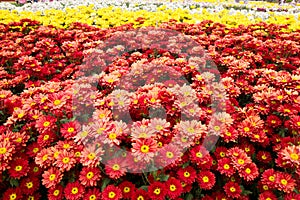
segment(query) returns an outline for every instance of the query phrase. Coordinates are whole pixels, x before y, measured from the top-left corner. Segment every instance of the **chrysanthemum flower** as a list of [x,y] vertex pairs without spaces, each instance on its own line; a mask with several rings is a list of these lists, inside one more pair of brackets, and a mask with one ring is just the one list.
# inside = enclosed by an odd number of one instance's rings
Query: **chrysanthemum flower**
[[251,181],[258,177],[259,176],[259,172],[257,166],[253,163],[251,163],[246,165],[242,168],[238,169],[239,174],[243,179],[247,181]]
[[20,183],[20,187],[22,191],[22,193],[26,194],[27,195],[32,195],[35,191],[39,189],[40,184],[40,180],[36,177],[31,176],[29,177],[23,178]]
[[123,181],[118,187],[121,189],[123,198],[126,199],[131,199],[129,198],[133,197],[134,194],[136,190],[136,188],[134,184],[128,181]]
[[189,166],[185,168],[181,168],[177,171],[177,175],[179,179],[179,180],[187,184],[190,184],[194,182],[196,178],[197,174],[196,175],[196,170],[191,166]]
[[298,194],[294,192],[287,194],[284,196],[284,200],[296,200],[300,199],[300,194]]
[[231,162],[232,164],[237,170],[244,167],[246,164],[250,164],[252,162],[250,157],[242,150],[236,147],[235,147],[228,150],[228,156],[230,156],[232,162]]
[[201,145],[198,145],[194,147],[189,151],[189,157],[192,163],[196,164],[197,165],[203,164],[201,163],[208,160],[209,159],[205,159],[209,157],[210,157],[209,153],[206,148]]
[[211,189],[214,185],[216,181],[215,179],[215,175],[212,172],[208,171],[200,171],[197,177],[197,181],[200,187],[201,188],[205,190],[207,190]]
[[296,167],[299,166],[300,166],[300,145],[296,146],[294,145],[290,146],[289,146],[280,151],[279,153],[282,157],[283,161]]
[[295,181],[290,174],[283,172],[278,172],[276,178],[275,182],[275,186],[278,190],[283,191],[287,193],[289,193],[293,191],[295,189],[296,183]]
[[105,167],[105,171],[108,176],[113,179],[117,179],[126,174],[126,165],[127,165],[122,157],[118,157],[107,161],[107,163]]
[[42,116],[39,117],[36,122],[36,127],[41,133],[47,130],[50,130],[56,128],[56,124],[55,124],[57,120],[55,117],[42,115]]
[[77,180],[76,182],[70,183],[67,184],[64,190],[64,194],[66,199],[69,200],[76,200],[81,198],[82,197],[83,197],[84,192],[84,188]]
[[48,190],[48,192],[47,196],[49,200],[62,200],[64,198],[64,194],[63,193],[64,189],[63,186],[59,185],[58,185],[54,187],[53,187]]
[[264,191],[266,192],[261,192],[263,193],[259,194],[259,200],[277,200],[278,199],[276,195],[271,191]]
[[85,186],[96,186],[98,181],[101,179],[100,169],[98,167],[94,168],[83,167],[80,173],[79,178],[80,183]]
[[173,177],[171,177],[171,179],[170,177],[166,183],[166,187],[167,195],[170,199],[174,199],[180,196],[183,190],[181,183],[178,179],[176,179]]
[[148,200],[150,199],[148,194],[147,191],[146,191],[142,189],[139,189],[135,191],[131,198],[131,200]]
[[10,164],[11,167],[8,169],[8,173],[10,176],[10,177],[18,179],[22,177],[23,176],[27,175],[27,174],[29,170],[28,158],[24,157],[26,158],[17,158],[13,160]]
[[101,156],[102,156],[104,151],[103,151],[101,147],[98,147],[97,149],[96,145],[92,145],[92,146],[85,147],[82,152],[80,158],[81,156],[80,163],[84,166],[91,167],[95,167],[99,165],[101,160],[102,160]]
[[88,189],[87,189],[84,195],[83,199],[86,200],[84,199],[89,200],[100,200],[101,198],[101,192],[99,188],[90,188]]
[[153,138],[155,137],[155,133],[156,131],[152,127],[144,125],[138,125],[135,123],[134,123],[131,129],[131,134],[130,132],[131,137],[135,140],[140,139]]
[[109,185],[103,190],[102,195],[102,199],[105,200],[118,200],[122,198],[122,191],[117,187],[113,185]]
[[178,147],[172,144],[168,144],[170,145],[165,145],[165,146],[159,149],[158,154],[155,158],[155,162],[160,166],[166,166],[171,165],[176,163],[176,160],[180,159],[181,153],[178,148]]
[[0,161],[11,160],[12,158],[12,156],[15,151],[14,149],[15,149],[13,144],[8,140],[4,140],[4,138],[1,142],[0,140]]
[[277,171],[276,173],[274,169],[268,169],[264,171],[261,176],[262,178],[261,177],[262,184],[265,184],[266,185],[271,189],[275,187],[275,184],[277,176]]
[[47,188],[52,188],[56,186],[62,179],[63,175],[60,170],[54,167],[49,168],[48,170],[44,171],[43,176],[42,174],[43,179],[42,180],[42,184]]
[[69,152],[66,150],[62,150],[58,155],[56,161],[55,159],[54,165],[61,169],[63,171],[68,171],[73,167],[74,167],[76,163],[76,159],[74,157],[74,152]]
[[45,131],[37,137],[37,142],[41,148],[47,147],[57,139],[57,136],[55,132],[50,130],[47,130]]
[[132,144],[132,149],[133,157],[134,155],[137,159],[147,161],[145,162],[149,162],[155,155],[156,150],[157,152],[158,146],[155,140],[151,139],[152,138],[148,138],[146,139],[139,139],[135,141],[136,142]]
[[257,155],[256,156],[256,157],[260,162],[265,163],[266,163],[266,164],[271,162],[272,158],[271,154],[269,153],[271,152],[265,151],[258,151]]
[[4,192],[2,198],[3,196],[3,200],[11,200],[18,199],[22,199],[22,195],[23,196],[21,191],[20,188],[10,188],[8,189]]
[[71,138],[77,135],[78,131],[80,131],[80,127],[81,129],[79,122],[75,121],[72,121],[61,125],[60,130],[62,136],[67,139]]
[[34,158],[36,155],[42,148],[40,148],[39,144],[36,142],[32,143],[27,146],[26,154],[31,158]]
[[219,160],[218,159],[218,163],[217,166],[218,164],[217,170],[222,174],[224,174],[229,177],[233,175],[235,172],[235,170],[232,164],[231,163],[231,159],[227,158],[223,158]]
[[165,187],[166,187],[162,182],[156,181],[158,182],[154,182],[149,185],[148,190],[148,194],[151,199],[164,200],[166,197],[167,191]]
[[237,198],[241,196],[242,191],[240,185],[237,183],[233,182],[229,181],[231,182],[227,182],[224,186],[224,190],[227,196],[233,198]]

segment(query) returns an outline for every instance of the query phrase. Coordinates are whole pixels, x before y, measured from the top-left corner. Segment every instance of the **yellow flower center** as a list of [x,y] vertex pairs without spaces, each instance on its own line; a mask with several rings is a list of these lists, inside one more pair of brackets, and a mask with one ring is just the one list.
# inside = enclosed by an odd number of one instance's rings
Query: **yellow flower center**
[[154,191],[155,194],[158,195],[162,192],[161,191],[159,188],[156,188]]
[[242,165],[243,163],[244,165],[244,160],[242,159],[238,159],[238,164]]
[[140,149],[142,153],[148,153],[149,151],[149,146],[145,145],[142,145]]
[[244,171],[248,174],[252,173],[251,172],[251,169],[249,168],[248,168]]
[[236,190],[234,187],[230,187],[230,191],[233,192],[237,191]]
[[214,130],[217,131],[219,131],[221,129],[220,126],[214,126]]
[[33,151],[33,153],[37,153],[39,150],[39,148],[34,148]]
[[17,197],[18,196],[14,193],[9,196],[10,198],[10,200],[15,200]]
[[34,167],[33,170],[33,172],[38,172],[39,170],[39,168],[38,167]]
[[95,153],[90,153],[88,156],[89,161],[90,160],[93,160],[95,157],[96,156]]
[[57,196],[61,193],[60,192],[59,190],[55,190],[53,193],[54,196]]
[[167,158],[173,158],[174,156],[175,155],[171,152],[167,152],[166,154]]
[[269,189],[267,185],[263,185],[263,189],[266,190],[268,190]]
[[220,156],[223,157],[225,157],[226,154],[224,152],[220,152]]
[[274,176],[270,176],[269,179],[270,181],[274,182],[275,181],[275,177]]
[[78,193],[78,189],[79,188],[76,187],[72,188],[71,194],[72,193],[73,194],[77,194]]
[[124,190],[122,190],[126,193],[130,192],[130,188],[128,187],[124,187]]
[[291,159],[296,161],[297,159],[298,161],[299,157],[297,154],[293,153],[291,154],[290,155]]
[[17,171],[21,171],[22,170],[22,166],[18,165],[20,166],[16,166],[15,169]]
[[0,154],[5,154],[7,151],[8,150],[4,147],[3,147],[1,148],[0,149]]
[[261,158],[264,160],[266,160],[268,158],[264,155],[263,154]]
[[280,181],[282,185],[287,185],[287,180],[283,179],[280,180],[282,181]]
[[70,133],[74,132],[75,129],[73,127],[69,127],[67,131]]
[[49,180],[52,181],[56,178],[56,175],[55,174],[51,174],[49,177]]
[[115,192],[111,191],[111,193],[110,191],[108,197],[112,199],[113,198],[116,196]]
[[90,173],[87,173],[86,177],[89,179],[93,178],[94,177],[94,173],[92,172],[88,172]]
[[114,164],[112,168],[114,170],[119,170],[120,168],[121,167],[117,164]]
[[116,139],[117,135],[114,133],[110,133],[109,135],[109,139],[113,140]]
[[144,197],[142,196],[140,196],[136,199],[139,200],[144,200]]
[[209,178],[206,176],[205,175],[202,179],[204,183],[205,183],[209,182]]
[[69,157],[64,157],[66,158],[63,158],[62,162],[65,164],[69,163],[70,160]]
[[203,157],[203,154],[201,152],[197,152],[196,155],[196,157],[201,158]]
[[163,130],[163,126],[160,125],[156,125],[156,130],[160,131]]
[[224,169],[228,170],[230,167],[228,164],[225,164],[224,167]]
[[26,182],[26,187],[29,189],[33,187],[33,183],[32,182],[28,182],[27,184]]
[[244,130],[245,132],[249,132],[250,130],[250,128],[249,127],[245,127]]
[[61,104],[61,101],[57,99],[57,100],[54,101],[54,105],[57,106]]
[[48,140],[49,139],[49,135],[47,134],[48,135],[44,135],[43,140]]
[[190,177],[190,173],[186,171],[185,173],[184,171],[184,177],[186,177],[186,178]]
[[172,184],[171,186],[170,184],[170,191],[174,192],[176,190],[176,186]]
[[89,200],[95,200],[96,199],[96,195],[91,195],[89,198]]
[[195,132],[194,128],[191,127],[187,129],[188,133],[194,133]]
[[50,124],[50,122],[48,121],[44,122],[43,125],[44,127],[48,127]]

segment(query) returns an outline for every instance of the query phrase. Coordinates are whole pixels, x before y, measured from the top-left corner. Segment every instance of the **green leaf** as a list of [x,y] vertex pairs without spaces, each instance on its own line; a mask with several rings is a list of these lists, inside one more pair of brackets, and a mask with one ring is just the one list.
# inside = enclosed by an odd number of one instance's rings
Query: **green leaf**
[[148,186],[144,185],[139,188],[140,189],[144,189],[142,190],[148,191]]
[[102,193],[103,191],[109,183],[110,181],[110,179],[106,178],[105,178],[102,183],[101,189]]
[[159,177],[159,180],[163,182],[167,181],[169,179],[169,175],[163,174],[162,173]]
[[193,200],[194,198],[192,194],[190,193],[188,193],[185,199],[186,200]]
[[10,181],[9,181],[11,186],[16,187],[20,186],[19,185],[19,183],[17,179],[10,179]]

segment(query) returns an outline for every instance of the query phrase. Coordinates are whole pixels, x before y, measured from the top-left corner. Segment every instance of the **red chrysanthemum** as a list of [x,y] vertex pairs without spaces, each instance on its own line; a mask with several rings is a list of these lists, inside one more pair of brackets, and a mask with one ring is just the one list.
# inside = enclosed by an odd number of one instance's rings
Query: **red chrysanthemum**
[[171,179],[170,177],[166,183],[166,188],[167,194],[170,199],[174,199],[180,196],[183,190],[182,186],[180,181],[172,177]]
[[205,190],[209,190],[210,189],[214,186],[215,182],[216,182],[214,173],[213,173],[209,171],[200,171],[197,177],[197,181],[200,187],[201,188]]
[[215,151],[214,154],[218,160],[224,158],[225,158],[227,152],[227,148],[222,146],[218,146]]
[[93,168],[83,167],[80,173],[79,178],[80,183],[85,186],[96,186],[98,181],[100,180],[101,176],[100,172],[101,172],[99,168]]
[[259,173],[257,166],[253,163],[249,163],[251,164],[248,164],[244,167],[239,169],[238,171],[240,176],[245,180],[247,181],[251,181],[258,177]]
[[224,186],[224,190],[227,196],[233,198],[239,198],[241,195],[242,191],[240,185],[237,183],[233,182],[229,181],[231,182],[227,182]]
[[91,188],[87,189],[84,195],[83,200],[100,200],[101,198],[101,192],[99,188]]
[[233,175],[235,172],[235,170],[232,164],[231,163],[231,159],[227,158],[223,158],[223,159],[218,160],[218,164],[216,165],[218,165],[217,170],[222,174],[224,174],[229,177]]
[[50,188],[54,187],[61,181],[63,176],[60,170],[54,167],[52,167],[46,171],[45,170],[42,176],[43,177],[42,182],[42,183],[46,188]]
[[2,162],[6,160],[11,160],[12,158],[12,156],[15,151],[14,145],[8,140],[2,139],[4,140],[0,141],[0,162]]
[[64,196],[63,193],[64,189],[63,186],[59,185],[58,185],[54,187],[53,187],[48,190],[48,194],[47,196],[49,200],[62,200]]
[[283,161],[296,167],[300,166],[300,145],[297,146],[294,145],[286,147],[278,153],[281,155]]
[[105,171],[108,176],[113,179],[117,179],[126,174],[126,170],[124,160],[122,157],[118,157],[108,161],[105,167]]
[[67,139],[72,138],[77,135],[77,134],[80,130],[80,124],[76,121],[72,121],[64,124],[62,124],[60,131],[63,137]]
[[56,166],[62,170],[63,171],[69,171],[74,165],[75,167],[76,161],[76,160],[74,156],[74,152],[72,151],[73,152],[69,152],[66,150],[62,150],[58,155],[56,161],[54,162],[55,166]]
[[274,169],[268,169],[264,171],[261,176],[262,178],[261,177],[262,184],[265,184],[266,185],[271,189],[275,187],[275,183],[277,174]]
[[102,199],[105,200],[118,200],[122,198],[122,193],[121,189],[113,185],[109,185],[103,190],[102,195]]
[[292,192],[295,188],[296,184],[296,182],[292,177],[290,174],[283,172],[278,172],[276,176],[275,186],[278,190],[283,191],[287,193],[288,193]]
[[260,162],[268,164],[266,163],[270,163],[271,159],[272,161],[272,157],[270,153],[271,152],[265,151],[258,151],[257,155],[256,156],[256,157]]
[[123,198],[126,199],[130,199],[133,195],[135,192],[136,188],[134,184],[128,181],[125,181],[121,183],[118,187],[121,189]]
[[27,175],[27,174],[29,170],[28,158],[17,158],[13,160],[10,165],[12,166],[8,169],[8,175],[9,173],[10,177],[18,179],[22,177],[23,176]]
[[20,188],[10,188],[6,190],[3,194],[3,200],[13,200],[22,199],[22,195],[23,196],[21,191]]
[[36,128],[42,133],[47,130],[50,130],[56,128],[56,124],[55,124],[57,120],[56,118],[48,115],[48,116],[43,115],[39,117],[36,122]]
[[27,195],[32,195],[35,191],[39,189],[40,183],[39,179],[36,177],[31,176],[29,177],[23,178],[20,183],[20,187],[22,191],[22,193],[26,194]]
[[131,198],[131,200],[149,200],[149,196],[147,192],[148,191],[146,191],[142,189],[139,189],[135,191]]
[[187,184],[190,184],[194,182],[196,178],[197,174],[196,175],[196,170],[191,166],[189,166],[185,168],[181,168],[177,171],[177,175],[179,179],[179,180]]
[[137,159],[142,160],[148,162],[154,157],[156,150],[157,152],[158,146],[155,140],[151,138],[146,138],[144,139],[137,139],[132,145],[132,149],[133,157],[134,155]]
[[77,182],[69,183],[67,184],[64,190],[64,194],[66,199],[69,200],[75,200],[80,199],[83,195],[84,192],[84,188],[80,183],[76,181]]
[[162,182],[158,182],[157,180],[157,182],[153,182],[148,188],[148,196],[149,194],[150,199],[165,200],[167,192],[166,188],[164,187],[166,187]]
[[259,195],[259,200],[277,200],[278,199],[274,193],[270,191],[266,191],[260,194]]

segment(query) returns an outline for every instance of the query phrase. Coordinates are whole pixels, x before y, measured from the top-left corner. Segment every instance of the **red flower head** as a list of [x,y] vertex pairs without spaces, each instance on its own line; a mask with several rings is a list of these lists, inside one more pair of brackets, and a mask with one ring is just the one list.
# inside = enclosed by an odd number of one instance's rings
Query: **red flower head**
[[148,188],[148,194],[150,198],[151,199],[164,200],[166,198],[167,190],[165,185],[161,182],[160,182],[156,181],[158,182],[153,182]]
[[224,158],[225,158],[227,152],[227,148],[222,146],[218,146],[215,151],[214,154],[218,160]]
[[270,153],[271,152],[265,151],[259,151],[256,156],[257,159],[261,162],[266,164],[271,162],[272,161],[272,157]]
[[75,156],[73,151],[71,152],[66,151],[68,150],[60,150],[62,151],[58,154],[57,158],[54,163],[55,165],[56,166],[62,170],[60,171],[69,171],[71,168],[75,166],[76,162]]
[[146,161],[147,162],[148,162],[154,157],[156,150],[157,152],[158,146],[156,142],[156,141],[151,138],[148,138],[144,139],[137,139],[135,143],[132,144],[132,150],[133,154],[137,159]]
[[264,171],[261,176],[262,178],[261,177],[262,184],[266,185],[267,186],[271,189],[274,188],[277,174],[274,169],[268,169]]
[[190,184],[194,182],[196,178],[197,174],[196,175],[196,170],[191,166],[189,166],[185,168],[180,168],[177,172],[177,176],[179,179],[181,181],[187,184]]
[[109,185],[103,190],[102,195],[102,199],[105,200],[118,200],[122,198],[122,193],[121,189],[113,185]]
[[116,157],[118,158],[114,158],[108,161],[105,167],[105,171],[108,176],[113,179],[117,179],[126,174],[126,166],[123,158],[121,157]]
[[80,173],[79,178],[80,183],[85,186],[97,186],[97,180],[98,182],[101,178],[100,169],[98,167],[94,168],[83,167]]
[[0,136],[0,162],[2,162],[6,160],[11,160],[12,158],[12,156],[15,151],[14,145],[9,141],[11,140],[7,140],[3,139],[3,141]]
[[40,116],[36,122],[36,128],[42,133],[47,130],[55,129],[56,128],[56,124],[55,124],[57,120],[55,117],[50,116],[46,116],[42,115],[43,116]]
[[20,189],[21,188],[10,188],[6,190],[3,194],[3,200],[7,200],[18,199],[22,199],[22,193]]
[[64,124],[62,124],[60,131],[63,137],[67,139],[71,138],[77,135],[77,134],[80,130],[80,124],[76,121],[72,121]]
[[224,158],[219,160],[217,166],[218,164],[217,170],[222,174],[224,174],[229,177],[233,175],[235,172],[235,170],[232,164],[231,163],[231,159],[227,158]]
[[64,190],[65,198],[68,200],[75,200],[79,199],[83,196],[84,188],[81,184],[77,181],[78,182],[68,183],[66,186]]
[[148,191],[146,191],[142,189],[139,189],[135,191],[131,198],[133,200],[149,200],[149,196],[147,192]]
[[64,196],[63,193],[64,189],[63,186],[59,185],[58,185],[54,187],[53,187],[48,190],[48,194],[47,196],[49,200],[62,200]]
[[62,179],[63,176],[60,170],[54,167],[52,167],[46,171],[45,170],[42,176],[43,177],[42,181],[42,184],[47,188],[52,188],[56,186]]
[[130,199],[132,197],[136,190],[136,188],[134,184],[128,181],[125,181],[121,183],[118,187],[121,189],[123,198],[126,199]]
[[167,194],[170,199],[174,199],[180,196],[183,190],[182,186],[180,181],[172,177],[171,178],[170,177],[166,183],[166,186]]
[[295,188],[296,184],[296,182],[292,177],[290,174],[282,172],[278,172],[276,177],[275,186],[278,190],[283,191],[287,193],[288,193],[292,192]]
[[39,189],[40,185],[40,182],[38,178],[36,177],[31,176],[29,177],[23,178],[20,183],[20,187],[22,191],[22,193],[26,194],[27,195],[32,195],[35,191]]
[[96,188],[91,188],[87,189],[84,195],[83,199],[86,200],[84,199],[89,200],[100,200],[101,198],[101,193],[100,189]]
[[214,173],[213,173],[209,171],[200,171],[197,178],[197,181],[200,187],[201,188],[205,190],[206,190],[213,189],[211,188],[215,185],[215,181],[216,182]]
[[266,191],[264,192],[259,195],[259,200],[277,200],[278,199],[274,193],[270,191]]
[[259,172],[257,166],[253,163],[249,163],[251,164],[248,164],[244,167],[238,170],[239,174],[243,179],[247,181],[251,181],[258,177],[259,176]]
[[233,198],[239,198],[241,195],[242,191],[239,184],[234,182],[230,182],[232,181],[228,182],[224,185],[224,190],[227,196]]
[[23,176],[27,175],[29,168],[28,160],[25,156],[25,158],[16,158],[16,159],[12,161],[10,165],[11,165],[10,169],[8,169],[8,173],[10,176],[10,177],[18,179],[22,177]]

